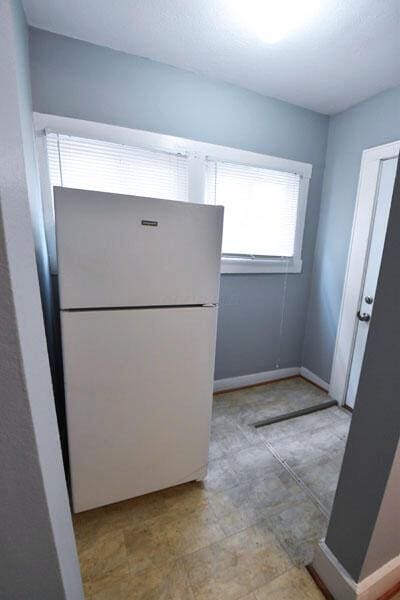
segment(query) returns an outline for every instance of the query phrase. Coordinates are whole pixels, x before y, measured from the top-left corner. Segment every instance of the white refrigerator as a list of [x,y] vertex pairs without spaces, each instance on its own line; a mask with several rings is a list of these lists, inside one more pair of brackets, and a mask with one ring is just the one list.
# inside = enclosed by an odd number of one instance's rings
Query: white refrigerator
[[73,509],[79,512],[204,477],[207,469],[215,349],[223,212],[221,207],[63,188],[54,188],[59,289],[67,423]]

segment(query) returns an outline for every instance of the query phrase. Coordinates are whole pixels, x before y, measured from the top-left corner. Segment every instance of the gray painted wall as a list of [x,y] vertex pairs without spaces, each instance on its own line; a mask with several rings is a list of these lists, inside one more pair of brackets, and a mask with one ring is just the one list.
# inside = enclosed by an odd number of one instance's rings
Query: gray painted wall
[[329,382],[335,341],[355,204],[361,158],[364,149],[400,139],[400,86],[374,97],[334,117],[330,121],[320,220],[315,252],[315,258],[304,345],[303,365],[325,380]]
[[371,321],[354,412],[333,508],[326,538],[327,545],[339,561],[356,581],[369,575],[400,553],[400,515],[399,486],[400,458],[398,450],[400,437],[400,406],[399,399],[400,377],[399,363],[400,349],[400,280],[399,275],[400,237],[400,168],[399,164],[374,306],[374,317]]
[[[49,113],[164,133],[313,163],[313,171],[309,199],[303,249],[304,266],[302,275],[288,275],[288,289],[280,367],[300,366],[302,345],[316,232],[318,221],[328,124],[328,117],[230,85],[209,80],[197,75],[144,59],[42,31],[33,28],[30,39],[33,106],[35,111]],[[216,379],[274,369],[278,358],[278,342],[284,279],[283,275],[223,275],[216,361]]]
[[42,242],[40,201],[34,151],[29,79],[28,34],[19,0],[3,0],[0,4],[0,79],[1,83],[0,140],[0,376],[1,402],[0,439],[1,468],[0,473],[0,544],[2,551],[0,566],[0,597],[9,600],[81,600],[83,596],[61,456],[43,322],[34,245],[33,227],[36,233],[38,262],[41,270],[45,269],[46,258]]
[[[37,164],[36,151],[32,121],[32,105],[30,81],[29,48],[29,39],[27,28],[23,39],[24,45],[24,52],[28,60],[20,61],[20,87],[22,91],[20,98],[20,114],[26,175],[27,181],[34,239],[36,260],[38,270],[39,282],[48,350],[54,391],[57,397],[63,397],[62,378],[62,366],[57,343],[56,328],[58,315],[54,312],[55,305],[53,291],[54,283],[50,275],[50,269],[45,232],[42,205],[39,174]],[[64,456],[67,460],[67,450],[64,403],[60,402],[56,405],[59,428]]]

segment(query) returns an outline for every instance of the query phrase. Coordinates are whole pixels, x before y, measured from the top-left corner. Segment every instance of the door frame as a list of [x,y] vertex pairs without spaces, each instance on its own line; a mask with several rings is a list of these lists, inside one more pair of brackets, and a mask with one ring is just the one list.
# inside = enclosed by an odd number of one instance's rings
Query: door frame
[[349,250],[336,339],[330,383],[329,393],[332,398],[338,401],[340,405],[345,405],[345,402],[357,328],[357,319],[356,314],[359,306],[364,283],[375,208],[381,170],[381,161],[398,157],[400,150],[400,140],[390,143],[367,149],[363,151],[357,192],[356,203]]

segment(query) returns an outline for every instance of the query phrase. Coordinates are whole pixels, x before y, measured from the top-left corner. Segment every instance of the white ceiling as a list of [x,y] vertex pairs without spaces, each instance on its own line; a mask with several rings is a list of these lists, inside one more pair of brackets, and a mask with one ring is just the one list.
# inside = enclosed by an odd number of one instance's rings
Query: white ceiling
[[322,7],[314,18],[279,42],[270,45],[259,39],[255,33],[238,21],[232,9],[232,0],[22,0],[29,24],[47,30],[148,58],[241,86],[262,94],[280,99],[327,114],[337,113],[379,92],[400,84],[400,0],[322,0]]

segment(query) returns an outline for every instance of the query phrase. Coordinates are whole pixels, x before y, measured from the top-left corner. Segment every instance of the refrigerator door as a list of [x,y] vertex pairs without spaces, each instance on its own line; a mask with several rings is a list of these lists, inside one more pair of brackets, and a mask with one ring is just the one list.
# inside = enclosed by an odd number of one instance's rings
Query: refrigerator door
[[60,301],[61,309],[139,306],[198,305],[218,302],[223,212],[222,207],[62,188],[55,188],[55,202]]
[[193,308],[135,309],[101,311],[65,312],[61,314],[62,325],[67,417],[73,504],[75,513],[204,477],[207,468],[215,344],[217,307],[198,307]]

